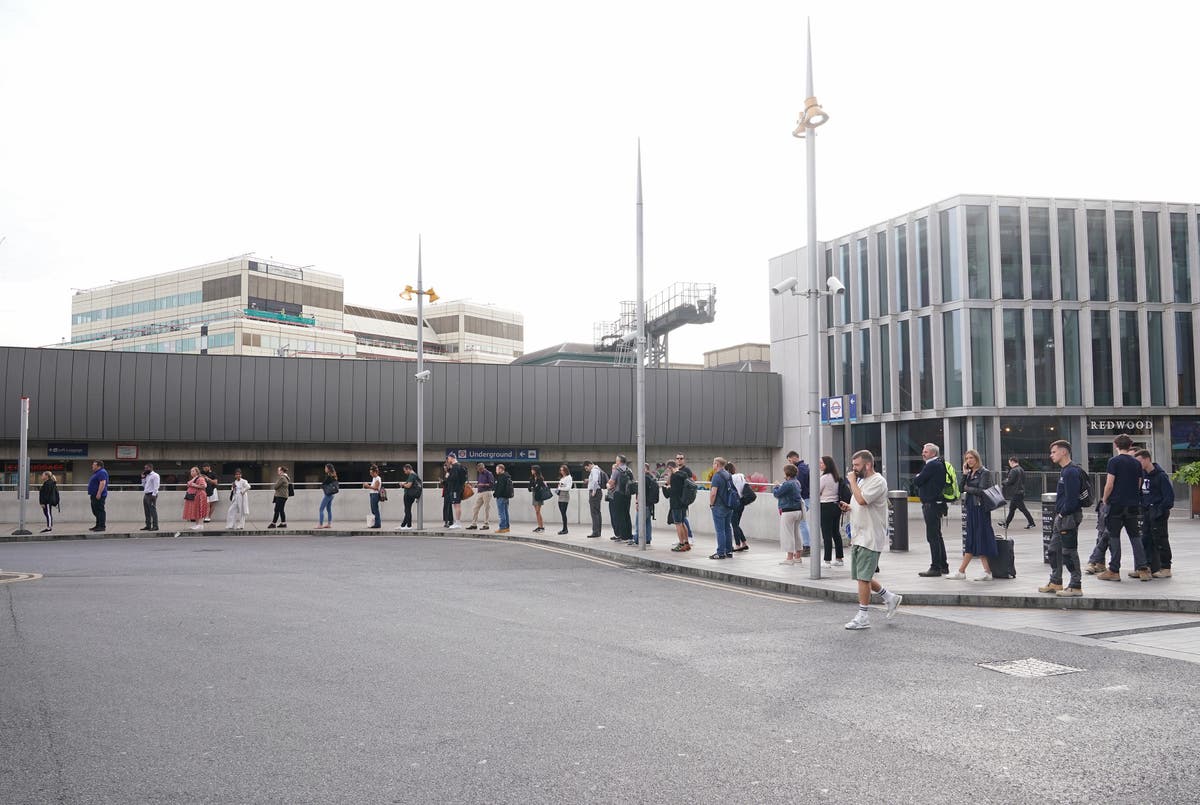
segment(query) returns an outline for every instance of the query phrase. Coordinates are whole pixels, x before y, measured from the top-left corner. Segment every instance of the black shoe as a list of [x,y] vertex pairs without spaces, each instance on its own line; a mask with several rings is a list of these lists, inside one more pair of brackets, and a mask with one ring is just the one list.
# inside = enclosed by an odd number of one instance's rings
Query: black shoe
[[568,530],[564,529],[557,532],[557,535],[564,535],[568,534]]
[[708,558],[715,560],[725,559],[728,558],[728,555],[719,553],[715,553]]
[[141,531],[150,531],[152,530],[149,526],[145,526],[138,530]]
[[466,528],[466,530],[477,530],[477,526],[475,525],[471,525]]
[[624,541],[624,538],[615,535],[611,537],[610,538],[611,541]]
[[485,525],[479,528],[481,529],[478,530],[485,531],[489,530],[489,525]]
[[149,529],[149,530],[153,532],[156,532],[160,530],[158,526],[155,526]]
[[47,533],[52,531],[52,529],[50,528],[44,528],[46,529],[42,529],[40,533]]
[[370,529],[379,529],[382,527],[379,525],[372,525],[365,528]]
[[1028,529],[1032,529],[1036,527],[1035,523],[1031,522],[1024,528]]
[[588,533],[587,538],[598,538],[601,536],[598,534],[589,534]]
[[942,571],[934,568],[927,569],[929,570],[919,572],[918,575],[922,577],[939,577],[944,575]]
[[268,525],[268,529],[273,529],[277,527],[275,523],[272,523]]

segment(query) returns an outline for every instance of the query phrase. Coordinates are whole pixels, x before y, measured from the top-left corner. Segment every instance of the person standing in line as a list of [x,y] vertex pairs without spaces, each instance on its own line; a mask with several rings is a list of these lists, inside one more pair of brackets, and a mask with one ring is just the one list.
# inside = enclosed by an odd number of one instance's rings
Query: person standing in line
[[620,481],[619,464],[615,462],[611,465],[605,490],[605,499],[608,504],[610,524],[614,534],[610,537],[610,541],[622,541],[624,537],[620,536],[620,519],[617,508],[616,485]]
[[[842,478],[832,456],[821,456],[821,462],[818,495],[819,499],[820,525],[823,544],[823,567],[844,566],[844,551],[840,524],[842,512],[840,504],[840,489]],[[836,551],[836,564],[832,561]]]
[[654,508],[660,498],[660,484],[651,472],[649,463],[644,463],[641,493],[642,508],[638,510],[633,539],[627,542],[628,545],[639,545],[639,532],[644,533],[646,546],[651,545],[652,533],[652,521],[654,517]]
[[[675,460],[678,472],[684,473],[686,477],[694,482],[697,481],[697,477],[693,471],[686,465],[686,457],[682,451],[678,451]],[[687,507],[683,506],[684,518],[683,524],[687,534],[687,538],[689,546],[694,544],[694,535],[691,527],[690,522],[687,518]]]
[[[1050,458],[1055,465],[1060,467],[1060,476],[1057,482],[1055,512],[1049,549],[1051,569],[1048,583],[1038,588],[1040,593],[1053,593],[1060,597],[1082,597],[1081,573],[1078,552],[1078,529],[1082,519],[1082,506],[1079,497],[1084,481],[1083,472],[1079,466],[1072,463],[1071,444],[1064,440],[1057,440],[1050,445]],[[1064,565],[1069,573],[1069,583],[1065,588],[1062,583]]]
[[494,495],[497,504],[498,520],[498,528],[496,533],[510,533],[509,509],[510,503],[515,493],[513,481],[511,475],[507,472],[504,464],[496,464]]
[[725,468],[726,460],[718,455],[713,461],[714,473],[711,480],[709,495],[709,502],[717,538],[717,550],[709,559],[725,559],[732,558],[732,536],[730,526],[730,519],[732,512],[729,502],[733,486],[731,474]]
[[863,630],[871,627],[868,609],[872,592],[881,596],[886,608],[885,620],[892,619],[903,599],[901,595],[889,591],[874,579],[881,555],[888,545],[887,520],[887,485],[883,476],[874,470],[874,457],[868,450],[860,450],[852,455],[852,471],[846,475],[853,498],[848,505],[852,534],[851,561],[851,578],[857,581],[859,605],[856,616],[844,626],[848,630]]
[[202,474],[199,467],[194,466],[190,468],[190,477],[186,487],[184,500],[183,515],[183,520],[193,522],[192,530],[202,530],[209,510],[208,497],[208,481]]
[[159,530],[159,525],[157,507],[157,498],[160,490],[161,482],[160,476],[154,469],[153,464],[147,463],[144,468],[141,480],[143,491],[143,509],[145,525],[139,530],[153,532]]
[[45,518],[46,526],[40,533],[51,533],[53,526],[53,509],[60,506],[60,497],[57,486],[57,480],[51,471],[43,471],[41,475],[42,482],[39,491],[39,502]]
[[1135,456],[1142,465],[1144,477],[1142,491],[1143,527],[1143,543],[1153,578],[1171,578],[1172,555],[1167,530],[1168,517],[1175,501],[1174,492],[1170,478],[1162,468],[1152,460],[1152,455],[1147,449],[1136,450]]
[[810,470],[806,462],[800,458],[799,454],[794,450],[787,453],[787,461],[797,467],[797,479],[802,492],[803,505],[806,515],[800,522],[800,526],[802,538],[802,556],[808,558],[811,554],[811,538],[809,526],[807,520],[807,512],[811,511],[810,482]]
[[87,489],[91,510],[95,520],[95,525],[87,530],[93,532],[104,532],[106,528],[106,513],[105,509],[108,490],[108,483],[109,477],[102,460],[92,460],[92,474],[89,479]]
[[[332,464],[328,463],[324,465],[324,476],[321,486],[323,496],[318,508],[319,520],[318,529],[325,529],[332,528],[332,506],[333,498],[339,491],[339,482],[336,470]],[[328,523],[325,522],[328,517]]]
[[1151,572],[1145,553],[1137,518],[1140,513],[1143,469],[1141,463],[1133,455],[1136,450],[1131,437],[1126,434],[1120,434],[1113,441],[1117,454],[1108,460],[1106,480],[1100,503],[1109,507],[1107,519],[1111,560],[1108,570],[1097,575],[1096,579],[1108,581],[1120,581],[1121,547],[1121,528],[1128,532],[1134,556],[1134,572],[1131,576],[1147,582],[1152,579]]
[[404,490],[403,495],[404,514],[401,525],[396,530],[412,530],[412,509],[416,501],[420,499],[423,491],[421,484],[421,480],[410,464],[404,464],[402,470],[403,479],[399,486]]
[[557,535],[568,535],[568,512],[571,496],[571,491],[574,481],[567,464],[561,464],[559,470],[560,476],[557,487],[557,501],[563,526]]
[[207,499],[209,510],[209,514],[205,517],[204,522],[207,523],[211,521],[217,503],[219,499],[218,490],[218,479],[212,468],[211,464],[206,463],[201,466],[201,474],[205,478],[207,487]]
[[742,502],[742,497],[746,483],[746,478],[744,474],[738,471],[736,466],[732,461],[726,464],[726,470],[730,473],[733,485],[738,495],[738,504],[731,513],[730,522],[733,544],[732,552],[740,552],[750,549],[747,540],[740,524],[745,508]]
[[287,528],[285,509],[291,487],[291,480],[284,466],[277,466],[277,477],[274,482],[273,499],[274,508],[272,520],[267,528]]
[[922,456],[925,462],[919,473],[913,479],[913,485],[917,491],[921,504],[931,558],[930,568],[917,574],[923,577],[938,577],[949,573],[948,558],[942,534],[941,520],[945,515],[946,502],[943,493],[945,488],[947,471],[945,463],[939,454],[939,447],[931,443],[923,445]]
[[489,530],[495,480],[495,476],[486,467],[483,463],[477,463],[477,476],[471,525],[466,530],[474,530],[478,528],[477,523],[481,508],[483,509],[483,524],[479,530]]
[[668,522],[675,526],[677,543],[670,549],[674,552],[685,552],[691,550],[686,523],[687,506],[683,503],[684,487],[690,478],[685,469],[681,469],[675,461],[667,461],[668,482],[666,494],[669,510]]
[[1035,521],[1024,502],[1024,471],[1016,457],[1012,456],[1008,461],[1009,469],[1002,486],[1004,493],[1009,499],[1009,505],[1006,518],[998,523],[1007,530],[1017,510],[1024,514],[1027,520],[1026,529],[1031,529],[1035,527]]
[[235,469],[230,494],[230,503],[227,511],[226,524],[227,528],[233,530],[241,530],[245,528],[246,519],[249,515],[249,493],[251,489],[250,483],[243,478],[241,468]]
[[461,521],[462,517],[461,510],[464,490],[468,480],[468,474],[466,468],[459,464],[455,454],[451,453],[448,457],[448,470],[446,478],[449,498],[453,513],[452,521],[447,527],[451,529],[459,529],[463,528]]
[[978,556],[983,566],[983,573],[974,581],[989,581],[993,578],[990,569],[990,558],[997,556],[998,549],[989,514],[984,504],[984,492],[993,485],[993,473],[985,467],[977,451],[970,449],[965,452],[961,485],[966,513],[966,545],[960,565],[956,572],[946,575],[947,579],[962,580],[966,578],[965,571],[973,557]]
[[772,493],[776,499],[780,518],[780,549],[786,552],[786,558],[779,564],[789,566],[802,564],[802,546],[800,524],[805,518],[802,490],[797,479],[798,471],[794,463],[789,461],[782,469],[786,480],[776,486]]
[[377,465],[373,464],[369,467],[370,480],[362,485],[364,489],[368,491],[370,513],[373,519],[373,524],[367,527],[373,529],[381,529],[380,503],[382,482]]
[[451,464],[448,457],[443,463],[440,486],[441,487],[442,507],[443,527],[448,528],[452,526],[454,521],[453,519],[454,515],[449,480]]
[[632,502],[636,489],[636,481],[633,471],[629,466],[627,457],[622,454],[617,454],[612,477],[613,486],[611,495],[612,501],[614,540],[627,542],[634,537],[631,510]]
[[603,472],[598,465],[589,460],[584,465],[584,469],[587,474],[587,490],[589,509],[591,520],[591,532],[586,536],[590,538],[599,538],[602,529],[601,504],[604,494],[605,481]]
[[544,496],[541,490],[549,489],[542,475],[539,464],[531,466],[531,478],[529,484],[529,488],[532,498],[532,503],[536,519],[537,525],[533,531],[537,534],[545,531],[542,513],[543,498]]

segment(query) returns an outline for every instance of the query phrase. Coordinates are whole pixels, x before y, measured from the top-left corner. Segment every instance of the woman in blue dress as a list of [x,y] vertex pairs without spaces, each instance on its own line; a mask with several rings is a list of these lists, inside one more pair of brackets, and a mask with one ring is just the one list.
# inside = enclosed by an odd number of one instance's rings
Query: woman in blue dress
[[957,571],[949,574],[944,578],[961,580],[966,578],[965,572],[972,559],[979,556],[984,572],[973,580],[980,581],[992,581],[989,558],[997,556],[997,546],[984,491],[993,485],[993,473],[983,465],[980,455],[974,449],[965,451],[961,481],[964,505],[966,509],[966,542],[962,560]]

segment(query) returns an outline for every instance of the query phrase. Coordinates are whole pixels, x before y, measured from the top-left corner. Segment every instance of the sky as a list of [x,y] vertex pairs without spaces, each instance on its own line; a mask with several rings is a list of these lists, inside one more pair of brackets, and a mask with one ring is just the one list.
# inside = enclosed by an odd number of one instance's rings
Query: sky
[[415,280],[418,235],[423,239],[425,282],[446,299],[468,298],[524,312],[526,350],[591,339],[593,322],[613,319],[636,293],[635,174],[639,137],[643,163],[646,296],[679,280],[717,285],[717,321],[688,327],[671,338],[671,361],[699,362],[705,350],[769,339],[767,260],[805,243],[804,142],[790,136],[804,99],[804,20],[812,20],[816,95],[830,118],[817,137],[818,237],[832,238],[960,193],[1200,202],[1194,55],[1200,7],[1174,3],[1039,3],[610,2],[225,2],[0,0],[0,344],[38,347],[69,337],[71,288],[88,288],[248,253],[343,275],[347,302],[401,308],[398,292]]

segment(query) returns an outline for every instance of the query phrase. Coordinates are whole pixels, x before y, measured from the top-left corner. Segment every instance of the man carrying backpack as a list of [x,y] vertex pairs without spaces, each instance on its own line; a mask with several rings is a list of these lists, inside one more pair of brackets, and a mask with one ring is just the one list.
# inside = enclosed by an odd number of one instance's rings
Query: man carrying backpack
[[614,535],[613,540],[627,541],[633,539],[633,528],[630,510],[636,482],[632,471],[628,465],[628,459],[623,455],[617,455],[611,482],[611,500],[610,511]]
[[948,559],[941,529],[941,520],[944,515],[945,506],[944,489],[946,485],[947,470],[945,462],[940,458],[938,446],[931,443],[923,445],[922,454],[925,464],[912,481],[920,499],[926,530],[926,538],[929,545],[931,560],[930,568],[917,574],[923,577],[937,577],[949,574]]
[[674,523],[678,543],[670,549],[675,552],[685,552],[691,549],[686,523],[687,508],[690,504],[687,498],[690,494],[694,502],[695,486],[687,467],[677,465],[675,461],[667,461],[667,468],[669,479],[666,495],[668,499],[669,511],[669,522]]
[[592,527],[587,537],[592,538],[599,538],[602,526],[601,507],[607,484],[608,478],[600,467],[589,460],[584,465],[584,469],[587,474],[587,482],[586,486]]
[[1149,450],[1141,449],[1134,454],[1142,466],[1144,474],[1142,490],[1143,528],[1143,543],[1153,578],[1168,578],[1172,576],[1172,556],[1168,537],[1167,524],[1170,511],[1175,501],[1174,492],[1170,478],[1162,468],[1152,460]]
[[[1056,490],[1055,515],[1049,547],[1051,571],[1048,583],[1037,590],[1043,593],[1053,593],[1060,597],[1082,597],[1081,572],[1078,551],[1078,529],[1082,519],[1083,506],[1080,497],[1080,491],[1086,483],[1086,477],[1080,467],[1072,463],[1071,444],[1064,440],[1057,440],[1050,445],[1050,457],[1053,463],[1061,468]],[[1062,583],[1064,564],[1069,574],[1069,584],[1064,588]]]
[[1035,527],[1035,521],[1024,502],[1024,472],[1015,456],[1011,456],[1008,462],[1010,469],[1003,483],[1003,490],[1010,502],[1006,518],[1000,523],[1006,530],[1018,510],[1024,514],[1027,520],[1026,529],[1031,529]]

